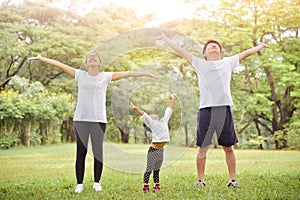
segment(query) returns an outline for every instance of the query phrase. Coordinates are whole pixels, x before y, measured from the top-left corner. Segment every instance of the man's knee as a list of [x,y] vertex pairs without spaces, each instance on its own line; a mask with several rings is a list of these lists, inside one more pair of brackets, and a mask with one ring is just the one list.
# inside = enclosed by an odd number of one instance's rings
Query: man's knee
[[225,153],[233,153],[233,147],[231,146],[223,146],[223,151],[224,149]]
[[205,146],[207,147],[199,147],[198,152],[198,156],[197,154],[198,159],[205,159],[206,157],[209,146]]

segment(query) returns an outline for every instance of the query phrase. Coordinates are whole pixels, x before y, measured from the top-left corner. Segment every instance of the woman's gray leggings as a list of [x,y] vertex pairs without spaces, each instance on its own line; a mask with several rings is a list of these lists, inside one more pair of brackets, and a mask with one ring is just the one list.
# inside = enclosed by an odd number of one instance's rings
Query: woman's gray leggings
[[91,137],[92,149],[94,157],[94,182],[99,182],[102,174],[103,166],[103,144],[104,136],[106,128],[106,123],[92,122],[88,122],[74,121],[74,129],[76,141],[76,162],[75,167],[77,183],[80,184],[83,184],[85,165],[85,160],[87,152],[88,146],[88,141],[90,135]]

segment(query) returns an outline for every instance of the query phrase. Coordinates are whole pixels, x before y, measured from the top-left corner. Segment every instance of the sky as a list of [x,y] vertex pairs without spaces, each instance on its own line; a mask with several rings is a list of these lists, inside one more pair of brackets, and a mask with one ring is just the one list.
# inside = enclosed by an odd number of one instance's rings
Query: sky
[[149,13],[154,14],[155,14],[156,18],[160,20],[161,21],[169,21],[173,19],[187,18],[191,18],[195,10],[195,6],[194,8],[193,5],[184,3],[184,0],[104,0],[103,2],[116,4],[131,8],[135,10],[136,10],[139,15],[144,15]]
[[[90,11],[94,6],[114,4],[130,8],[135,10],[139,16],[141,16],[149,14],[153,14],[157,23],[161,23],[170,21],[178,19],[188,18],[192,18],[195,11],[197,7],[189,3],[184,3],[185,0],[52,0],[55,7],[63,8],[67,8],[72,5],[76,4],[78,8],[78,14],[82,15],[86,12]],[[193,0],[196,1],[198,6],[201,4],[213,4],[219,0]],[[10,4],[19,4],[24,0],[10,0],[10,2]],[[34,2],[49,2],[49,0],[28,0]],[[9,1],[9,0],[0,0],[0,4],[4,2]]]

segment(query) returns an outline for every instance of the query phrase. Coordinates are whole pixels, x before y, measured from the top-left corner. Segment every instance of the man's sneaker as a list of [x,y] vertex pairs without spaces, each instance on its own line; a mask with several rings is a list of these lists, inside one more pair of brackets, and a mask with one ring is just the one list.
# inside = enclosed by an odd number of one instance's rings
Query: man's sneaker
[[228,187],[239,188],[240,187],[238,183],[234,180],[230,181],[227,185]]
[[199,181],[195,182],[194,186],[198,187],[199,186],[206,186],[206,183],[201,181],[202,180],[197,180]]
[[145,193],[150,192],[149,185],[150,184],[144,184],[143,189],[144,194]]
[[159,183],[155,183],[153,188],[153,192],[159,191],[161,188],[160,189],[160,184]]
[[81,193],[83,190],[83,184],[78,184],[75,189],[75,193]]
[[93,186],[93,189],[97,192],[98,192],[102,191],[102,187],[101,187],[100,183],[96,183],[96,181]]

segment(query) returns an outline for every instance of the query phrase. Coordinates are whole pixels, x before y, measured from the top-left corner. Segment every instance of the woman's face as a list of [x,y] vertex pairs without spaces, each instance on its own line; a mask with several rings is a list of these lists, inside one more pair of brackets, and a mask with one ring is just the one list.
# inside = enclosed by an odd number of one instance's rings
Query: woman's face
[[101,65],[101,61],[99,57],[96,53],[92,52],[93,53],[88,54],[86,58],[86,61],[85,62],[87,66],[99,66]]

